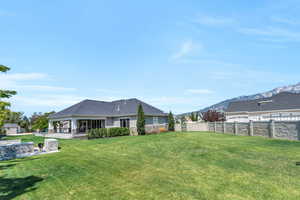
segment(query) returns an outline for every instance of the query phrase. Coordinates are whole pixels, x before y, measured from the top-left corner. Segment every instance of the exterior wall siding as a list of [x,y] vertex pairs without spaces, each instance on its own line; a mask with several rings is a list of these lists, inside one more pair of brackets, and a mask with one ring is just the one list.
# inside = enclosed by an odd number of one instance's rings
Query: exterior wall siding
[[16,134],[20,131],[18,130],[20,129],[12,127],[10,128],[4,128],[5,132],[5,133],[9,135],[10,134]]
[[280,121],[299,121],[300,119],[300,113],[299,109],[298,111],[291,110],[291,111],[286,110],[288,111],[281,110],[283,111],[275,111],[255,112],[249,112],[248,114],[244,113],[226,113],[226,121],[229,122],[243,122],[256,121],[260,121],[267,122],[271,120]]

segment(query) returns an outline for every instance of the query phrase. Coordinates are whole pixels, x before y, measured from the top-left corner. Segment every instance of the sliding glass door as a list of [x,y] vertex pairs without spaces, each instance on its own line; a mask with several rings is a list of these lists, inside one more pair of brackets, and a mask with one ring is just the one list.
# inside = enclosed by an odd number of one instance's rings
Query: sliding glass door
[[86,132],[90,130],[90,129],[105,128],[105,120],[79,120],[79,132]]

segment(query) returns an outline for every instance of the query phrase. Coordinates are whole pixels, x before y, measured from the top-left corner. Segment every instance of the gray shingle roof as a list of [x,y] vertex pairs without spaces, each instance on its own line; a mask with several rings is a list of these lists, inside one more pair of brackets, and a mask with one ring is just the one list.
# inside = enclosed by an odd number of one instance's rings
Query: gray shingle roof
[[268,98],[264,98],[253,100],[243,101],[231,102],[228,107],[226,111],[227,112],[251,112],[262,111],[283,110],[296,109],[300,109],[300,94],[285,92],[283,92]]
[[140,104],[142,105],[145,115],[154,116],[166,116],[166,113],[154,107],[139,100],[134,98],[135,99],[128,99],[109,102],[92,100],[85,100],[74,105],[61,111],[49,116],[49,118],[56,118],[76,116],[106,116],[108,117],[119,116],[136,115],[138,106]]
[[17,128],[20,126],[18,124],[14,123],[5,123],[3,126],[3,128]]

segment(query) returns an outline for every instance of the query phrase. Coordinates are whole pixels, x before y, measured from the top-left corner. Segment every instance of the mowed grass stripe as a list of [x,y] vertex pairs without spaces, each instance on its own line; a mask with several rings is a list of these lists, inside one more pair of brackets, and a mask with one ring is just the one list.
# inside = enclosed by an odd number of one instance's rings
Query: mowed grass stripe
[[[34,176],[43,178],[42,182],[35,183],[35,190],[16,195],[16,199],[137,199],[247,199],[300,199],[300,167],[295,166],[295,162],[300,160],[299,148],[300,142],[268,139],[259,137],[250,137],[198,132],[192,133],[169,133],[158,135],[89,140],[60,140],[61,152],[29,158],[0,162],[0,166],[5,165],[10,162],[16,162],[16,165],[2,170],[1,177],[5,176],[10,178]],[[28,136],[21,138],[25,141],[33,140],[37,143],[43,141],[43,138]],[[0,192],[0,198],[6,196]]]

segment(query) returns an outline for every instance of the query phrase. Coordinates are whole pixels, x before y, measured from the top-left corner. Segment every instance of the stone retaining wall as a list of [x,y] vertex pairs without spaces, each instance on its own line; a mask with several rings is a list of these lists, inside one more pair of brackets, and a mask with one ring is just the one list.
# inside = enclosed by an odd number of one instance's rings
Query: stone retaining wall
[[20,158],[32,155],[34,152],[34,143],[32,142],[26,142],[28,143],[24,143],[12,144],[4,145],[0,146],[0,160],[7,160],[16,158]]
[[4,145],[17,144],[21,143],[21,139],[18,139],[14,140],[1,140],[0,142],[0,146]]

